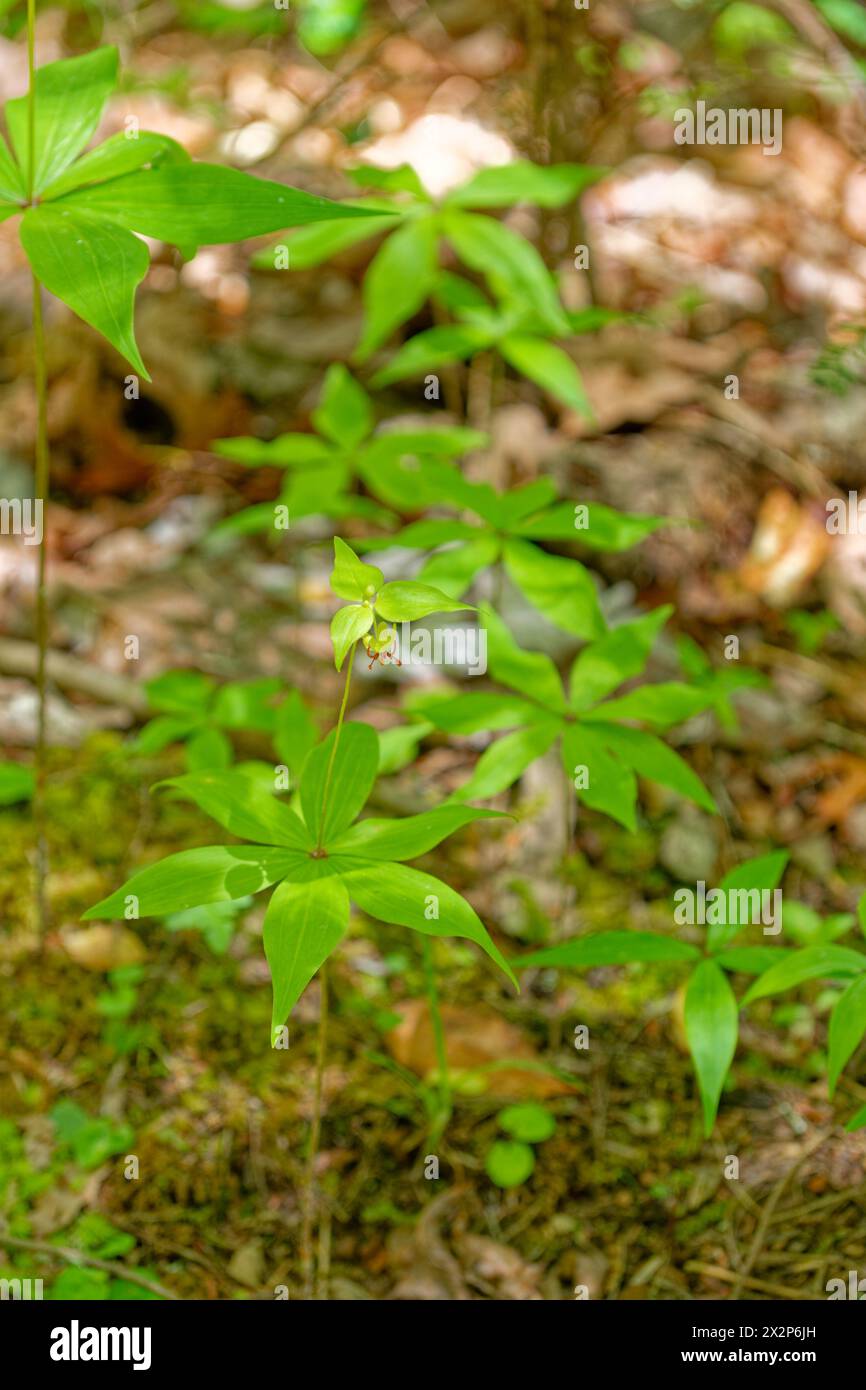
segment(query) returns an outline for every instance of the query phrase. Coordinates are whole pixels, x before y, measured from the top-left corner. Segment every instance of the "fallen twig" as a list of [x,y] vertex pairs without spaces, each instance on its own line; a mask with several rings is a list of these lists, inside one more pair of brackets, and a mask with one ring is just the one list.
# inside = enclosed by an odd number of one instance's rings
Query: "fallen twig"
[[129,1270],[119,1263],[112,1261],[105,1261],[74,1248],[54,1245],[47,1242],[13,1237],[0,1231],[0,1246],[43,1254],[57,1256],[74,1265],[87,1265],[136,1285],[167,1300],[174,1301],[181,1301],[178,1296],[157,1282],[149,1279],[145,1276]]

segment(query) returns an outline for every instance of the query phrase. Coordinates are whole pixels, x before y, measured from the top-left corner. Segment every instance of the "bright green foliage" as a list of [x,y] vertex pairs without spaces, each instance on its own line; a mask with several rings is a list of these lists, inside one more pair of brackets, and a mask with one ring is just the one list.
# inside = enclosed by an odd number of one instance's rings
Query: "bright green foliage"
[[[629,548],[669,522],[665,517],[623,514],[602,504],[558,501],[556,487],[548,477],[499,493],[489,484],[469,481],[452,465],[430,462],[424,467],[424,488],[435,491],[436,507],[460,513],[460,520],[434,518],[417,522],[380,541],[363,542],[365,550],[381,546],[436,550],[419,571],[419,579],[432,581],[454,597],[461,597],[481,571],[501,561],[507,574],[532,605],[557,626],[583,639],[599,638],[606,630],[592,577],[579,562],[545,552],[536,542],[574,541],[600,551],[619,551]],[[418,506],[428,503],[426,497],[417,503],[413,495],[414,473],[403,471],[403,498]],[[467,511],[477,518],[476,522],[464,519]]]
[[493,1143],[485,1158],[485,1170],[493,1182],[498,1186],[506,1189],[519,1186],[531,1176],[535,1166],[535,1156],[531,1147],[527,1144],[514,1140],[498,1140]]
[[43,66],[35,75],[35,144],[30,156],[27,96],[7,102],[6,117],[13,152],[0,143],[0,219],[22,212],[21,241],[37,279],[110,342],[144,378],[148,377],[134,338],[133,320],[134,294],[150,263],[147,248],[135,233],[173,243],[190,256],[199,245],[238,240],[314,221],[365,217],[365,213],[225,167],[192,162],[176,142],[147,131],[133,139],[115,135],[102,146],[78,158],[97,128],[105,103],[118,82],[118,54],[112,46]]
[[[336,668],[340,670],[347,653],[357,640],[362,640],[368,653],[374,658],[393,643],[394,635],[390,623],[416,620],[434,613],[471,609],[470,605],[455,600],[431,585],[405,581],[384,582],[382,570],[361,561],[341,538],[334,538],[335,560],[330,586],[339,597],[353,600],[349,605],[338,610],[331,622],[331,632]],[[377,614],[386,622],[377,623]]]
[[489,672],[497,682],[518,694],[497,695],[484,692],[413,698],[411,708],[446,733],[466,735],[486,730],[511,729],[483,752],[471,777],[450,799],[465,802],[486,799],[510,787],[531,763],[559,740],[564,769],[580,798],[591,808],[605,812],[631,831],[636,829],[637,777],[663,784],[707,810],[715,811],[715,802],[691,768],[653,733],[641,731],[622,721],[639,721],[661,730],[688,718],[712,703],[706,693],[675,682],[644,686],[617,699],[606,699],[620,684],[642,673],[657,635],[671,611],[664,607],[631,623],[623,624],[581,651],[573,664],[569,692],[565,691],[557,669],[548,656],[519,648],[502,622],[492,613],[485,614]]
[[784,937],[798,946],[826,945],[847,933],[855,925],[855,916],[850,913],[835,913],[822,918],[817,912],[806,904],[796,901],[788,901],[783,905],[782,916]]
[[276,699],[284,689],[276,677],[228,683],[221,686],[200,672],[179,670],[167,672],[144,684],[150,704],[159,714],[142,729],[135,746],[139,753],[150,755],[175,742],[184,742],[187,768],[190,772],[213,771],[231,766],[233,753],[230,732],[260,732],[271,736],[281,761],[297,777],[305,757],[318,736],[315,722],[296,690],[289,693],[279,704]]
[[[738,1031],[738,1006],[725,972],[753,974],[761,976],[740,1002],[744,1005],[765,993],[774,992],[773,977],[790,975],[793,962],[809,952],[793,952],[774,946],[731,947],[731,943],[747,926],[761,921],[761,899],[753,895],[776,890],[789,859],[786,852],[779,851],[749,859],[729,872],[718,885],[719,897],[707,896],[707,937],[703,955],[696,946],[652,932],[634,931],[604,932],[563,942],[525,955],[517,962],[520,968],[583,968],[635,962],[697,962],[686,987],[684,1019],[686,1035],[693,1060],[702,1104],[705,1135],[711,1134],[723,1086],[736,1050]],[[845,955],[861,962],[859,968],[866,970],[866,957],[847,951]],[[810,976],[807,971],[800,979],[832,971],[815,969]],[[758,988],[769,975],[771,988]],[[753,894],[751,898],[729,896],[733,894]]]
[[556,1126],[554,1118],[543,1105],[529,1102],[506,1107],[498,1116],[499,1126],[511,1137],[507,1140],[497,1140],[490,1148],[485,1159],[485,1168],[490,1178],[498,1187],[509,1188],[519,1186],[531,1176],[535,1166],[535,1154],[531,1146],[547,1140],[554,1134]]
[[730,697],[740,689],[765,687],[770,683],[760,673],[738,663],[724,666],[720,669],[714,668],[701,648],[689,636],[681,635],[675,640],[681,667],[690,684],[712,693],[714,697],[712,707],[722,727],[732,731],[738,728],[737,717]]
[[431,935],[460,935],[478,944],[512,981],[513,973],[469,903],[445,883],[400,861],[422,856],[461,826],[496,813],[469,807],[443,807],[397,821],[354,822],[366,801],[377,776],[379,757],[377,733],[367,724],[347,723],[337,744],[335,730],[308,754],[301,779],[300,798],[303,818],[261,788],[245,774],[233,771],[177,777],[167,783],[231,833],[257,843],[203,848],[175,854],[135,874],[124,886],[84,914],[86,919],[123,917],[130,899],[135,899],[139,916],[158,916],[210,903],[230,901],[278,883],[265,918],[264,941],[274,985],[273,1027],[280,1027],[315,972],[346,934],[351,900],[367,915]]
[[535,1144],[547,1140],[554,1134],[556,1126],[554,1118],[547,1108],[537,1103],[526,1102],[508,1107],[499,1114],[498,1121],[500,1126],[513,1138],[522,1142]]
[[0,766],[0,806],[7,806],[30,800],[33,794],[35,781],[32,769],[23,765],[12,762],[2,762]]
[[[326,373],[320,400],[312,419],[318,433],[288,433],[267,442],[248,437],[217,440],[214,451],[249,468],[269,466],[287,470],[279,500],[294,521],[313,514],[339,517],[355,515],[381,521],[383,511],[368,499],[351,494],[347,487],[356,476],[386,506],[404,509],[436,504],[435,483],[427,478],[429,460],[455,457],[487,443],[485,434],[463,427],[432,427],[428,429],[396,429],[376,434],[373,404],[368,395],[342,364],[333,364]],[[266,503],[247,508],[220,524],[220,533],[249,533],[274,527],[274,503]]]
[[357,36],[360,30],[366,6],[366,0],[297,0],[298,18],[297,34],[302,44],[317,57],[326,57],[338,52]]
[[[592,416],[578,370],[568,354],[548,340],[591,330],[609,317],[600,312],[569,314],[561,304],[556,283],[534,246],[497,219],[480,214],[476,209],[504,208],[525,202],[549,209],[572,201],[605,170],[572,164],[543,167],[521,160],[506,166],[483,170],[437,203],[426,193],[413,169],[408,166],[386,171],[366,165],[348,172],[359,184],[396,195],[392,200],[379,197],[350,203],[372,213],[392,212],[400,218],[370,264],[364,282],[365,325],[355,358],[363,362],[430,300],[458,320],[423,332],[410,339],[373,381],[377,386],[431,371],[494,346],[510,365],[578,413]],[[306,229],[289,239],[289,264],[298,270],[317,265],[336,252],[389,228],[373,218],[365,230]],[[440,245],[444,239],[465,265],[485,279],[494,304],[470,282],[440,268]],[[255,262],[262,267],[274,264],[264,252]]]
[[738,1011],[735,996],[724,972],[716,961],[707,958],[697,966],[689,981],[686,991],[684,1017],[685,1031],[698,1079],[703,1109],[705,1135],[709,1135],[713,1128],[723,1085],[735,1053],[738,1033]]
[[211,903],[171,915],[165,921],[166,929],[172,932],[187,931],[198,931],[214,955],[225,955],[234,935],[236,919],[245,909],[252,905],[252,899],[247,897],[236,901]]
[[68,1147],[74,1162],[87,1169],[94,1169],[112,1155],[128,1151],[134,1137],[131,1128],[125,1124],[117,1124],[108,1117],[100,1116],[91,1119],[77,1103],[63,1098],[55,1104],[50,1113],[59,1142]]
[[[743,1005],[796,987],[810,980],[827,979],[840,982],[844,987],[831,1012],[828,1039],[828,1092],[833,1095],[842,1071],[866,1035],[866,953],[834,944],[834,939],[848,931],[855,921],[851,914],[835,914],[822,920],[814,911],[803,904],[794,902],[786,905],[783,911],[784,930],[800,944],[800,949],[774,954],[742,1000]],[[866,894],[860,900],[858,915],[863,934],[866,935]],[[859,1128],[866,1120],[866,1109],[854,1116],[848,1126],[849,1130]]]

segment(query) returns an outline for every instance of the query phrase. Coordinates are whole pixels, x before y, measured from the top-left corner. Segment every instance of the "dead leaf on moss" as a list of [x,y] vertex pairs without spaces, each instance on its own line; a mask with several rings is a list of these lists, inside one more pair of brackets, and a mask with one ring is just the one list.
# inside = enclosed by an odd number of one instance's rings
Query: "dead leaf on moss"
[[139,963],[145,959],[146,953],[143,943],[135,934],[125,927],[106,925],[97,925],[90,928],[66,932],[61,935],[62,944],[67,953],[76,964],[93,971],[109,971],[125,966]]
[[[518,1066],[520,1062],[539,1065],[538,1055],[526,1036],[517,1028],[488,1008],[469,1009],[453,1006],[443,1006],[442,1013],[448,1063],[450,1072],[467,1072],[496,1065],[496,1070],[479,1070],[478,1075],[488,1093],[499,1095],[545,1097],[568,1094],[572,1088],[566,1082],[546,1071]],[[427,1004],[425,1000],[413,1000],[398,1006],[403,1021],[386,1036],[386,1043],[395,1060],[421,1077],[436,1071],[435,1041]]]

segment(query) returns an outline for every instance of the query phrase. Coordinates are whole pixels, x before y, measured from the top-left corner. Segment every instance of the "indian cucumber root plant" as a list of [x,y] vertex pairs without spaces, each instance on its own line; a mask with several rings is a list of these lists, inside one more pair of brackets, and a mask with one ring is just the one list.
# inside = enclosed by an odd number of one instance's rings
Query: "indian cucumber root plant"
[[[187,259],[202,245],[238,240],[321,219],[364,216],[361,212],[222,166],[193,162],[179,143],[167,137],[134,127],[81,154],[97,128],[105,104],[118,82],[118,52],[112,47],[34,68],[35,0],[28,0],[28,94],[5,104],[6,126],[12,149],[0,135],[0,221],[21,214],[19,236],[32,270],[34,358],[37,417],[36,501],[43,510],[48,499],[48,461],[45,340],[42,311],[43,287],[65,303],[112,344],[146,382],[150,379],[136,343],[133,321],[134,295],[151,262],[144,236],[174,244]],[[47,616],[46,562],[48,539],[43,526],[37,588],[38,708],[35,790],[37,912],[43,931],[46,924],[45,886],[47,845],[44,818]]]
[[[27,88],[6,102],[0,141],[0,252],[26,268],[25,340],[38,532],[32,644],[0,643],[0,681],[33,679],[32,752],[0,765],[0,889],[23,820],[34,890],[21,931],[41,973],[14,997],[0,1121],[0,1255],[66,1263],[52,1297],[168,1297],[181,1252],[215,1297],[280,1297],[325,1298],[433,1286],[431,1297],[554,1296],[775,1296],[788,1266],[823,1279],[830,1239],[780,1246],[773,1212],[813,1140],[779,1176],[779,1153],[823,1125],[849,1190],[862,1184],[866,1015],[864,757],[858,667],[846,643],[866,631],[858,528],[834,552],[820,511],[834,444],[856,482],[855,397],[812,432],[824,391],[862,392],[863,325],[840,319],[840,296],[866,302],[860,174],[824,128],[830,79],[861,80],[866,33],[847,2],[799,6],[621,6],[612,22],[585,7],[334,3],[63,7],[63,37],[38,65],[36,0],[0,8],[3,41],[26,48]],[[685,159],[668,114],[689,92],[750,86],[755,48],[776,52],[771,75],[814,72],[816,32],[824,68],[797,100],[791,164],[721,148]],[[733,1201],[717,1157],[766,1116],[762,1167]],[[580,103],[551,118],[557,54],[573,60]],[[145,1199],[112,1179],[141,1150],[156,1177]],[[463,115],[491,86],[501,98],[504,135]],[[792,197],[827,264],[783,228]],[[838,336],[811,364],[823,293]],[[13,743],[23,724],[13,685],[0,730]],[[826,1175],[805,1168],[807,1229]],[[845,227],[817,228],[823,205],[844,208]],[[206,1230],[225,1220],[233,1233],[204,1254]],[[46,1053],[29,1058],[18,1026]]]

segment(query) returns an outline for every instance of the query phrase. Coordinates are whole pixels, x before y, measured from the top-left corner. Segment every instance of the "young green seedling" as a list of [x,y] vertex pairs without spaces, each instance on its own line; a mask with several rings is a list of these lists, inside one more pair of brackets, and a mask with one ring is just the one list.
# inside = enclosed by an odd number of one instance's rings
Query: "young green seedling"
[[[416,549],[438,548],[420,569],[418,579],[434,582],[454,597],[461,597],[481,572],[498,563],[527,600],[553,624],[585,640],[600,637],[606,630],[595,585],[588,571],[576,560],[547,553],[537,542],[573,541],[599,551],[613,552],[628,549],[671,521],[663,517],[621,513],[602,504],[557,501],[557,489],[548,477],[499,493],[490,484],[469,481],[452,465],[430,461],[423,469],[423,485],[435,498],[434,506],[461,512],[461,519],[431,519],[419,521],[378,541],[363,542],[364,550],[395,546]],[[415,505],[413,472],[403,470],[403,510]],[[473,522],[465,520],[466,511],[479,519]],[[431,505],[425,495],[417,505]]]
[[[561,304],[555,281],[533,245],[494,217],[479,214],[480,209],[506,208],[522,202],[549,209],[568,204],[606,171],[573,163],[541,167],[520,159],[508,165],[483,170],[439,200],[432,199],[411,167],[385,170],[366,165],[348,172],[358,183],[396,197],[371,197],[351,203],[373,215],[365,228],[307,229],[292,236],[288,243],[255,258],[261,268],[278,267],[287,250],[291,269],[314,267],[336,253],[383,231],[391,233],[372,260],[364,279],[365,326],[355,357],[362,363],[431,299],[463,320],[430,329],[409,340],[373,382],[377,386],[461,360],[494,346],[508,363],[570,407],[587,416],[592,414],[578,370],[569,356],[548,339],[589,331],[612,316],[596,309],[570,314]],[[440,242],[444,240],[470,270],[483,276],[496,299],[495,308],[471,283],[440,268]],[[389,224],[383,218],[390,211],[401,219]]]
[[513,973],[469,903],[445,883],[402,862],[423,855],[460,827],[497,813],[464,806],[443,806],[403,820],[371,819],[354,824],[376,781],[379,764],[378,736],[369,725],[344,721],[356,642],[368,633],[377,613],[388,620],[403,621],[468,605],[456,604],[427,585],[382,582],[381,572],[362,563],[341,540],[335,540],[334,593],[355,602],[338,611],[331,627],[338,670],[351,649],[342,705],[335,729],[306,758],[300,782],[301,816],[266,792],[246,774],[232,770],[167,779],[163,785],[174,788],[230,832],[252,844],[215,846],[179,852],[136,873],[125,885],[83,914],[85,919],[159,916],[209,903],[231,901],[275,885],[264,923],[264,944],[273,979],[272,1027],[278,1031],[310,980],[340,942],[348,926],[350,900],[369,916],[431,935],[460,935],[478,944],[512,981]]
[[517,695],[472,691],[446,700],[437,692],[412,697],[409,708],[446,733],[466,735],[488,730],[513,730],[493,742],[480,757],[471,778],[448,799],[453,803],[486,799],[510,787],[533,762],[559,741],[564,772],[585,804],[610,816],[630,831],[635,831],[638,776],[665,786],[713,813],[716,803],[688,764],[654,734],[632,727],[635,720],[663,730],[712,705],[712,694],[675,682],[646,685],[615,699],[606,699],[620,684],[642,673],[658,633],[673,610],[665,606],[637,620],[621,625],[582,649],[574,661],[567,694],[554,662],[542,652],[521,650],[496,614],[485,613],[489,674]]
[[[111,46],[35,69],[35,0],[27,0],[29,93],[6,103],[5,116],[11,148],[0,134],[0,222],[22,213],[19,236],[32,270],[37,416],[35,499],[43,507],[48,495],[47,390],[41,291],[43,285],[111,343],[141,377],[150,380],[134,338],[133,315],[135,293],[151,262],[144,236],[173,243],[189,258],[200,245],[234,241],[322,219],[358,218],[363,212],[221,166],[192,162],[182,147],[168,137],[146,131],[122,132],[82,154],[97,128],[106,102],[118,82],[118,52]],[[43,524],[37,587],[38,703],[34,806],[37,834],[37,914],[43,929],[46,921],[45,890],[47,860],[44,806],[47,641],[46,532]]]
[[[798,942],[798,949],[769,953],[762,972],[749,989],[742,1002],[743,1007],[756,1000],[777,994],[813,979],[837,980],[845,986],[832,1008],[828,1037],[828,1093],[833,1096],[841,1073],[866,1034],[866,953],[834,944],[834,938],[844,934],[855,921],[851,914],[834,914],[822,920],[803,904],[794,902],[784,907],[782,917],[784,930]],[[866,894],[859,902],[858,917],[862,932],[866,936]],[[866,1121],[866,1106],[849,1121],[848,1130],[861,1127]]]
[[144,726],[135,743],[135,752],[149,756],[178,741],[185,745],[185,762],[189,772],[212,771],[229,767],[234,759],[231,732],[259,732],[272,737],[277,753],[294,773],[317,738],[316,725],[297,691],[290,691],[278,705],[276,698],[284,689],[279,679],[271,678],[226,683],[222,687],[201,672],[173,670],[144,683],[148,699],[157,716]]
[[[738,1035],[738,1009],[755,997],[760,978],[738,1005],[726,973],[759,974],[781,959],[783,965],[792,954],[772,945],[732,947],[733,940],[747,925],[723,906],[709,920],[705,949],[655,932],[624,930],[598,933],[529,953],[517,961],[519,968],[549,968],[585,969],[636,962],[683,962],[696,963],[685,990],[684,1025],[701,1096],[705,1136],[712,1132],[722,1089],[734,1057]],[[735,900],[728,895],[773,892],[781,881],[789,856],[779,851],[745,861],[726,875],[717,887],[725,896],[725,904]],[[866,956],[861,967],[866,970]]]
[[[437,504],[436,482],[427,480],[427,464],[430,459],[457,456],[483,446],[488,438],[480,432],[461,427],[433,427],[426,429],[392,429],[376,434],[373,402],[342,364],[333,364],[326,373],[318,406],[312,417],[317,433],[288,433],[267,442],[248,437],[217,440],[213,451],[250,468],[269,466],[288,470],[278,503],[260,503],[236,513],[216,528],[219,533],[248,533],[271,530],[275,523],[275,505],[285,507],[293,521],[312,515],[342,516],[356,515],[381,522],[383,510],[369,500],[348,492],[349,485],[357,478],[387,506],[403,510]],[[411,471],[399,465],[408,458],[414,465]]]
[[554,1135],[556,1127],[555,1119],[545,1107],[537,1103],[527,1102],[510,1106],[499,1113],[498,1124],[510,1137],[506,1140],[497,1140],[491,1146],[485,1158],[485,1168],[488,1175],[496,1185],[506,1189],[519,1186],[530,1177],[535,1167],[535,1154],[532,1146],[543,1142]]

